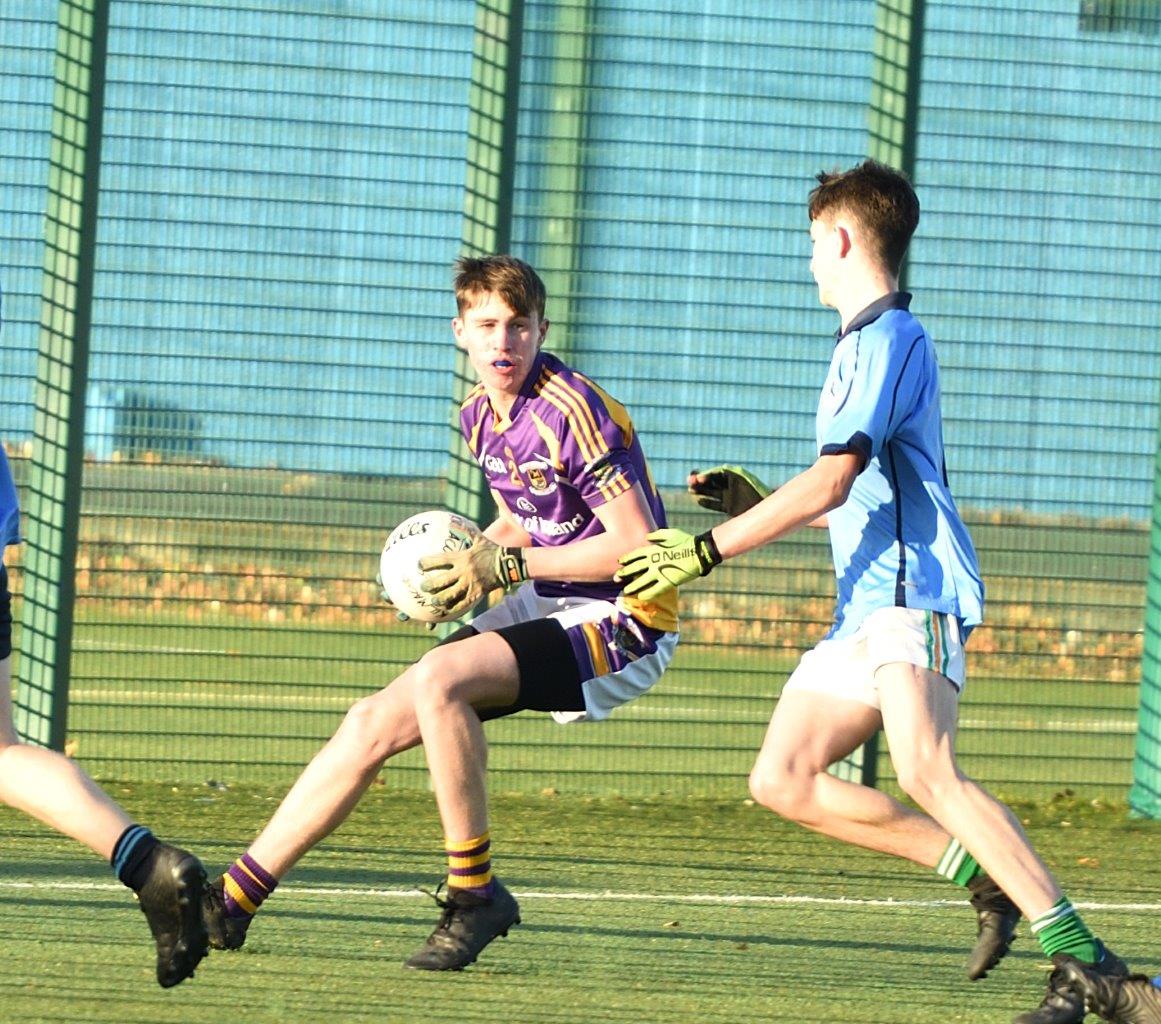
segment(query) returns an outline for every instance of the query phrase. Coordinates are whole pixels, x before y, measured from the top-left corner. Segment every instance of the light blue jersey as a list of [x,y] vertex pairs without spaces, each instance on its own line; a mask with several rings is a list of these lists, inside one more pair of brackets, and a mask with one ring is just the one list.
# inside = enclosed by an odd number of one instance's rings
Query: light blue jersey
[[837,583],[836,618],[828,637],[850,635],[870,612],[889,606],[928,609],[957,616],[967,632],[982,620],[983,586],[973,545],[949,491],[943,447],[938,366],[933,345],[918,320],[909,311],[910,294],[891,293],[860,312],[837,342],[815,420],[819,455],[856,452],[865,463],[844,504],[827,515]]

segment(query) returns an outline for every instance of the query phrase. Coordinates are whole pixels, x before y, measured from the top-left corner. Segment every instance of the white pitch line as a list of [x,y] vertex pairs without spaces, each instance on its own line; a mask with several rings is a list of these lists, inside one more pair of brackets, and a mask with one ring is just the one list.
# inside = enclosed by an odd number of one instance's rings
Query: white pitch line
[[[807,905],[855,907],[962,908],[965,901],[948,899],[920,900],[888,898],[827,897],[802,895],[718,894],[661,894],[604,890],[600,891],[530,892],[513,892],[522,900],[581,902],[652,902],[672,904],[747,905]],[[417,899],[427,895],[418,889],[391,889],[303,886],[282,886],[283,895],[338,898]],[[0,881],[0,890],[39,891],[122,891],[124,887],[116,883]],[[1100,911],[1161,913],[1161,903],[1120,903],[1072,901],[1078,909]]]
[[102,641],[79,638],[74,641],[74,647],[100,652],[108,649],[144,654],[175,654],[228,655],[235,653],[225,649],[194,647],[154,645],[142,646],[137,643],[100,640]]
[[286,694],[251,692],[239,694],[207,693],[203,691],[177,690],[110,690],[73,687],[70,691],[70,699],[92,701],[119,701],[136,703],[143,701],[163,703],[177,699],[184,701],[203,701],[264,704],[317,704],[321,706],[348,706],[358,699],[357,695]]
[[[163,702],[176,699],[193,701],[211,699],[216,702],[267,704],[317,704],[321,707],[349,706],[358,695],[288,694],[253,691],[235,694],[208,693],[204,690],[133,690],[74,687],[69,691],[72,699],[92,701]],[[660,715],[673,718],[710,718],[719,725],[744,725],[763,724],[766,720],[741,717],[737,712],[723,718],[721,708],[701,707],[676,707],[652,702],[647,704],[629,704],[619,710],[618,717]],[[1111,733],[1134,735],[1139,727],[1134,718],[1114,720],[1052,720],[1042,723],[1028,722],[1019,724],[1021,728],[1031,731],[1078,733]],[[986,719],[964,718],[957,723],[960,730],[991,729],[1011,724]]]

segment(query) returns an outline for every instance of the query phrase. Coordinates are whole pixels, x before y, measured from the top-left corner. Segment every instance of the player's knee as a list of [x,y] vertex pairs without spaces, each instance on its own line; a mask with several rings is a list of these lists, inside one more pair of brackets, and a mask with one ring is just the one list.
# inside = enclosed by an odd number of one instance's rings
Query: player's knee
[[953,762],[936,755],[925,756],[920,753],[912,753],[909,757],[895,759],[894,764],[898,786],[925,811],[931,807],[946,802],[961,777]]
[[475,678],[471,670],[458,653],[445,648],[435,648],[423,656],[411,669],[411,679],[413,698],[417,715],[422,717],[426,714],[437,714],[452,705],[459,704],[468,699],[466,688]]
[[798,822],[809,820],[812,816],[810,808],[812,804],[810,780],[782,765],[769,765],[760,763],[754,767],[749,776],[749,790],[753,799],[761,805],[790,820]]
[[395,741],[399,731],[392,727],[388,710],[384,705],[380,694],[357,700],[349,709],[336,736],[349,756],[366,766],[379,764],[396,751]]
[[443,659],[433,651],[424,656],[413,667],[414,697],[417,714],[421,715],[426,711],[434,710],[446,704],[451,698],[453,690],[453,678],[448,672]]

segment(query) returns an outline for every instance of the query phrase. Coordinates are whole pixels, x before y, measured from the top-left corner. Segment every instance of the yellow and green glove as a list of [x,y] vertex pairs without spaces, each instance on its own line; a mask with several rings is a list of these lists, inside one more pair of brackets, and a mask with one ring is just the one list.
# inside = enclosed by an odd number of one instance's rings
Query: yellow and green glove
[[[731,517],[739,515],[756,505],[771,493],[771,489],[741,466],[721,465],[705,471],[693,470],[690,475],[688,489],[698,505],[712,511],[722,512]],[[703,475],[707,478],[703,481],[695,480],[695,475]]]
[[678,529],[665,528],[647,534],[649,544],[623,555],[619,560],[622,567],[614,577],[624,584],[623,593],[628,596],[650,601],[693,579],[707,575],[722,559],[710,530],[695,536]]
[[441,606],[449,618],[456,618],[470,610],[491,590],[501,588],[508,589],[528,579],[523,548],[516,547],[501,547],[481,534],[468,549],[425,556],[419,560],[419,568],[424,575],[423,590],[432,595],[433,601]]

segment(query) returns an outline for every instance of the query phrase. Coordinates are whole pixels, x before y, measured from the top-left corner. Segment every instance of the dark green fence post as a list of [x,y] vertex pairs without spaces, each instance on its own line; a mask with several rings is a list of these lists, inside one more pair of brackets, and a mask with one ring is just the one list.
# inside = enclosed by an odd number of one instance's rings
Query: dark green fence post
[[541,191],[544,206],[543,235],[537,242],[536,261],[550,298],[549,317],[554,326],[548,337],[549,348],[566,360],[571,358],[574,341],[583,221],[586,149],[589,124],[588,102],[594,26],[593,0],[579,0],[558,6],[554,27],[549,103],[551,111],[547,131],[550,159],[546,160]]
[[[916,126],[921,78],[924,0],[878,0],[876,10],[869,119],[869,157],[903,171],[914,181]],[[836,775],[870,786],[876,786],[879,737],[878,732],[858,750],[833,768]],[[905,288],[905,264],[900,275],[900,287]]]
[[1144,645],[1138,726],[1133,771],[1133,781],[1129,796],[1131,812],[1136,817],[1161,818],[1161,436],[1159,436],[1155,472],[1155,484],[1150,555],[1146,597]]
[[91,313],[109,0],[59,0],[55,64],[45,256],[36,377],[33,449],[25,501],[25,555],[20,680],[15,707],[16,728],[29,741],[63,750],[66,732],[75,589],[75,562],[82,481],[85,407]]
[[[468,148],[462,250],[467,255],[483,255],[507,252],[511,242],[512,201],[519,94],[523,0],[478,0],[475,7],[475,37],[469,99]],[[448,507],[485,526],[493,517],[489,495],[482,475],[459,431],[459,406],[477,381],[465,353],[457,350],[452,407],[452,432],[447,499]]]
[[[903,171],[914,181],[917,126],[920,97],[925,0],[878,0],[876,7],[869,129],[869,157]],[[899,286],[906,286],[902,275]]]

